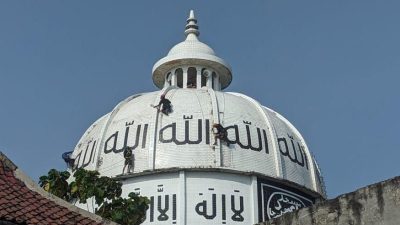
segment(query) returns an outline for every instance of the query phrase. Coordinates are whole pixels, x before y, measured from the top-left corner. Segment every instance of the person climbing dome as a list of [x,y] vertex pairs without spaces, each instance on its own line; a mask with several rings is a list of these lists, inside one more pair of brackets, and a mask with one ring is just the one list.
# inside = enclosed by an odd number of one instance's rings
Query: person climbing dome
[[217,138],[221,140],[222,141],[224,141],[227,145],[229,148],[229,145],[227,137],[227,132],[225,128],[220,124],[213,124],[213,131],[215,139],[215,144]]
[[133,167],[134,157],[133,152],[131,147],[125,147],[123,154],[125,160],[123,169],[122,173],[124,173],[126,166],[127,168],[127,173],[130,173]]
[[76,159],[72,158],[72,153],[74,152],[70,151],[68,152],[66,152],[62,154],[62,157],[63,159],[66,163],[68,168],[73,168],[75,160]]
[[162,113],[168,116],[168,114],[172,112],[171,101],[166,98],[164,93],[160,97],[160,101],[158,105],[154,106],[154,108],[158,108],[159,109],[162,104],[161,111]]

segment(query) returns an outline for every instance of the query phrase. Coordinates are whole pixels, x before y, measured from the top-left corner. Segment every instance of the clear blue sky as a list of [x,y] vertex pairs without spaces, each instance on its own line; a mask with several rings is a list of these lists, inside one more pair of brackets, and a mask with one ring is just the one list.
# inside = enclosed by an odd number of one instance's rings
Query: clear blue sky
[[241,92],[258,100],[264,105],[281,113],[299,129],[322,168],[330,198],[400,174],[400,89],[400,1],[345,0],[333,1],[286,1],[282,0],[258,1],[54,1],[8,1],[2,0],[0,7],[0,149],[34,180],[52,168],[65,169],[60,153],[72,150],[88,126],[98,118],[111,110],[121,100],[132,94],[156,90],[151,79],[151,70],[154,63],[166,54],[173,45],[183,40],[183,32],[189,9],[194,9],[200,25],[200,39],[213,47],[217,54],[230,63],[233,69],[233,81],[227,91]]

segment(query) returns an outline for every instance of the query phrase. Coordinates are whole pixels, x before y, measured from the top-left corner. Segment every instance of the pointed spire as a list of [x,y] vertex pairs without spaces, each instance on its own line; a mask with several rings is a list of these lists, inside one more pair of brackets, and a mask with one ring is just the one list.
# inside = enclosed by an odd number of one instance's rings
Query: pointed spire
[[189,17],[187,20],[187,24],[185,28],[185,34],[187,37],[187,39],[192,38],[198,37],[200,33],[198,29],[199,28],[197,24],[197,20],[194,15],[194,11],[192,10],[190,10]]

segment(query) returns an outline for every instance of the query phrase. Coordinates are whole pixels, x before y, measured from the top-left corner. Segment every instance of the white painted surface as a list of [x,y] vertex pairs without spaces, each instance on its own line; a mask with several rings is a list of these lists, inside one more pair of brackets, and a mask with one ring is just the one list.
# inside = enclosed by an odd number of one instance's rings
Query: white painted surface
[[[320,171],[300,132],[286,119],[274,111],[263,106],[255,100],[243,94],[217,91],[228,86],[232,79],[231,69],[224,60],[216,56],[214,51],[207,45],[198,40],[197,22],[191,12],[185,32],[188,38],[171,49],[167,56],[158,61],[153,68],[153,79],[156,86],[162,88],[167,73],[179,68],[183,68],[183,88],[176,88],[176,76],[172,76],[172,86],[167,85],[160,91],[134,95],[121,102],[110,112],[95,122],[85,133],[76,146],[72,155],[76,159],[75,167],[98,170],[101,175],[114,177],[122,174],[125,160],[122,152],[128,147],[133,149],[133,165],[132,174],[142,174],[123,181],[123,196],[133,191],[149,197],[153,203],[144,224],[179,224],[183,225],[204,224],[256,224],[259,218],[258,203],[264,201],[258,193],[259,182],[256,176],[269,177],[268,181],[273,180],[285,183],[292,182],[299,185],[296,189],[278,186],[289,189],[301,195],[309,190],[325,197],[324,188]],[[152,107],[158,103],[163,93],[172,103],[173,112],[167,116]],[[215,141],[211,128],[214,123],[219,123],[228,130],[228,143],[219,140]],[[188,67],[197,67],[197,88],[186,88]],[[201,87],[201,67],[216,73],[215,88],[211,84],[211,76],[207,80],[207,87]],[[239,172],[235,174],[224,172],[202,172],[211,168],[218,169],[222,168]],[[143,175],[146,171],[165,171],[173,168],[179,172],[158,173]],[[184,169],[195,169],[200,172],[188,172]],[[252,175],[239,175],[241,172],[251,172]]]
[[[246,172],[250,171],[259,173],[269,176],[289,180],[314,191],[322,193],[321,185],[318,179],[320,172],[314,165],[313,160],[304,140],[296,129],[285,119],[279,114],[260,105],[256,102],[234,94],[214,91],[210,89],[172,89],[167,92],[166,97],[171,100],[173,107],[173,112],[167,117],[149,105],[158,102],[159,96],[165,91],[147,93],[132,99],[119,107],[118,112],[114,113],[107,129],[101,129],[104,125],[106,116],[95,123],[85,134],[77,146],[73,155],[77,156],[80,152],[85,151],[87,143],[97,140],[94,155],[98,155],[102,162],[97,168],[102,175],[113,176],[120,175],[124,164],[123,149],[126,139],[127,146],[134,147],[134,173],[152,169],[150,156],[154,155],[154,169],[173,168],[199,168],[222,167]],[[214,145],[214,139],[211,129],[212,123],[219,121],[224,127],[228,128],[228,138],[233,142],[228,146],[223,142],[218,142]],[[85,168],[91,169],[95,168],[94,156]],[[128,134],[125,139],[125,133],[129,127]],[[104,135],[100,132],[105,132],[105,138],[100,138]],[[158,121],[157,130],[155,125]],[[83,165],[80,160],[79,166]]]
[[[143,224],[147,225],[154,224],[221,224],[241,224],[248,225],[256,223],[258,218],[253,214],[254,203],[258,201],[254,199],[254,186],[252,178],[253,177],[213,172],[179,172],[174,173],[161,174],[135,178],[125,181],[123,187],[123,193],[136,192],[153,199],[153,204],[147,212],[146,220]],[[176,195],[176,204],[172,201]],[[174,208],[176,209],[176,214],[172,213]],[[165,204],[168,197],[168,205]],[[226,198],[223,205],[223,198]],[[225,213],[222,211],[225,206]],[[158,208],[160,203],[161,209]],[[215,212],[213,208],[215,204]],[[239,201],[242,201],[242,206]],[[204,204],[207,205],[204,209]],[[163,210],[165,215],[163,216]]]

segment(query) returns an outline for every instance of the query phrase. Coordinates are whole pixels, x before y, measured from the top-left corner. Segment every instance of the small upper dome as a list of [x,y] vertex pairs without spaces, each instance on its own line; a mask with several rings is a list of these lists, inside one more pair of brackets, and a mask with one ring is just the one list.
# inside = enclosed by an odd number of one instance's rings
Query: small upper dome
[[230,84],[232,77],[231,69],[227,62],[217,56],[216,55],[213,49],[206,44],[198,40],[199,32],[197,22],[194,16],[193,9],[190,13],[185,30],[186,39],[173,47],[165,57],[156,62],[153,68],[153,81],[157,87],[162,88],[164,84],[166,74],[172,69],[181,66],[196,65],[209,67],[215,70],[219,74],[222,89],[226,88]]
[[187,40],[186,38],[186,40],[176,45],[169,51],[168,56],[170,56],[180,54],[189,54],[195,52],[197,53],[195,54],[202,54],[211,55],[215,56],[215,53],[213,49],[206,44],[201,42],[197,39],[193,40]]

